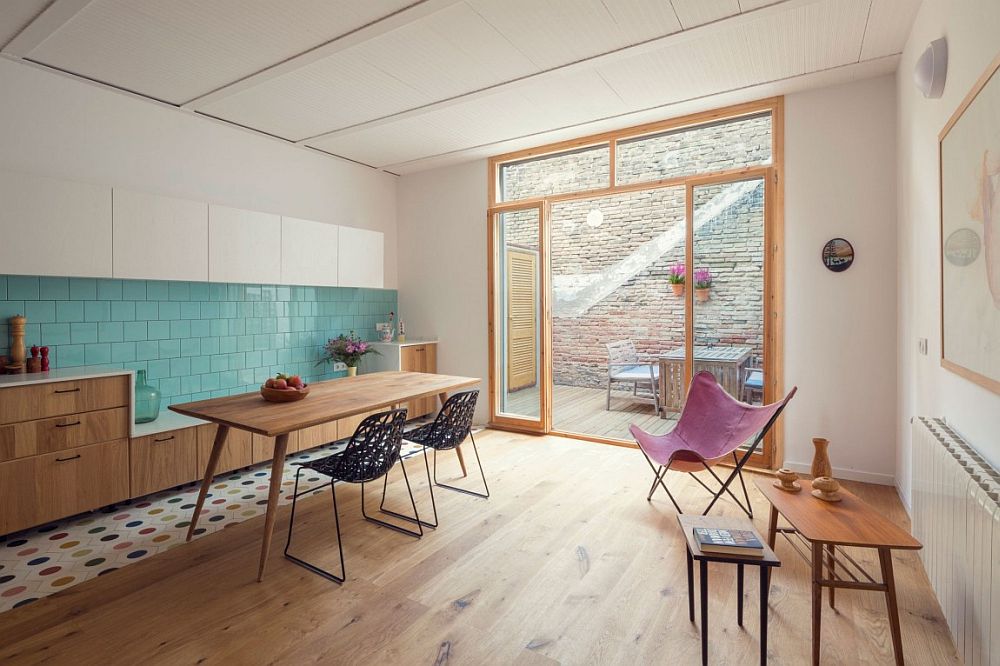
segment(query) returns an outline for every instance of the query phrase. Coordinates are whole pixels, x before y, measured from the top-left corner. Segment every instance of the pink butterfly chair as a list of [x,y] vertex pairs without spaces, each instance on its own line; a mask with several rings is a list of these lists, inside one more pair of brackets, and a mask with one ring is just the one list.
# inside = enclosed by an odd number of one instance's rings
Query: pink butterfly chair
[[[703,371],[694,375],[681,416],[675,428],[665,435],[652,435],[631,424],[630,430],[655,476],[646,500],[650,501],[658,484],[665,490],[679,513],[684,513],[663,481],[668,470],[687,472],[714,496],[702,515],[706,515],[725,492],[752,518],[752,510],[741,470],[798,389],[794,387],[782,401],[763,406],[753,406],[737,401],[721,388],[711,373]],[[724,482],[710,467],[731,457],[736,466]],[[722,487],[716,492],[693,473],[706,469]],[[728,486],[738,477],[741,483],[746,505],[739,501]],[[753,441],[741,457],[737,458],[737,449],[753,437]]]

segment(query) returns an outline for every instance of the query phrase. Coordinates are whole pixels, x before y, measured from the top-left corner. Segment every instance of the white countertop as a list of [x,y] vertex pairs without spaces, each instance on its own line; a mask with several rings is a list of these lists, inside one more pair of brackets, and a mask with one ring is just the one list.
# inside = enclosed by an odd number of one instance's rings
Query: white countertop
[[132,437],[142,437],[168,431],[182,429],[207,424],[208,422],[203,420],[190,417],[171,411],[166,405],[162,405],[158,416],[155,420],[151,422],[132,425]]
[[126,369],[95,365],[66,368],[57,368],[46,372],[11,374],[0,375],[0,388],[64,381],[78,380],[114,376],[131,375],[134,371]]
[[401,347],[425,344],[434,344],[438,343],[438,339],[430,339],[412,338],[408,336],[405,342],[401,342],[397,340],[386,342],[377,341],[370,343],[374,346],[383,345],[393,347]]

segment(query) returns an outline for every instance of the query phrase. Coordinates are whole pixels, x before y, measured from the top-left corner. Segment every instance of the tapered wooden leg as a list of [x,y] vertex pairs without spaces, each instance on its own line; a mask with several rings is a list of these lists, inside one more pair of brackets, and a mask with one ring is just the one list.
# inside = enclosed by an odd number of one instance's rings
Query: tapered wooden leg
[[[461,444],[455,448],[455,449],[461,469],[463,478],[468,476],[468,475],[464,458],[461,448]],[[438,395],[442,409],[448,398],[448,394],[443,392]]]
[[270,546],[276,517],[283,475],[285,457],[289,435],[284,434],[276,436],[269,485],[269,491],[257,581],[262,581]]
[[769,522],[767,540],[768,546],[773,550],[775,546],[777,526],[778,516],[778,510],[772,505],[770,509]]
[[207,464],[203,480],[196,503],[187,534],[186,539],[189,542],[193,537],[208,490],[214,477],[215,471],[229,431],[229,426],[219,425],[217,431],[213,445]]
[[882,577],[885,587],[886,601],[895,660],[896,665],[902,665],[904,662],[897,602],[894,581],[891,550],[887,548],[878,549]]
[[822,587],[820,583],[823,575],[823,545],[817,541],[812,547],[812,665],[819,666],[820,653],[821,619],[822,595]]
[[[826,544],[827,557],[829,574],[830,579],[835,579],[835,546],[832,544]],[[835,597],[836,587],[829,587],[829,605],[831,609],[835,609]]]

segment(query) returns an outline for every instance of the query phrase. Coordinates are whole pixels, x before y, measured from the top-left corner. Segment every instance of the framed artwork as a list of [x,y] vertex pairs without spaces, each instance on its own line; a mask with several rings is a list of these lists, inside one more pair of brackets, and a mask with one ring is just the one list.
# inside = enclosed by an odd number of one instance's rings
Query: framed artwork
[[821,256],[824,266],[831,271],[836,272],[842,272],[847,270],[853,263],[855,256],[854,249],[851,243],[845,239],[841,238],[833,238],[824,245]]
[[1000,393],[1000,73],[999,55],[969,93],[939,135],[941,246],[941,300],[942,366],[995,392]]

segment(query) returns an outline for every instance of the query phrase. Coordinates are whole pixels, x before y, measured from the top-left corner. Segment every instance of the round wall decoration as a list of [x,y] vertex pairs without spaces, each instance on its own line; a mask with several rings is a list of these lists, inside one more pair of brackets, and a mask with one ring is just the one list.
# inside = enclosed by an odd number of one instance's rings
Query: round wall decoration
[[830,270],[836,272],[841,272],[846,270],[852,265],[855,256],[853,247],[850,242],[842,238],[833,238],[824,245],[822,252],[822,260],[824,265]]
[[978,257],[981,251],[982,244],[978,235],[974,230],[967,228],[959,228],[950,234],[944,244],[944,255],[948,262],[957,267],[963,267],[972,264]]

